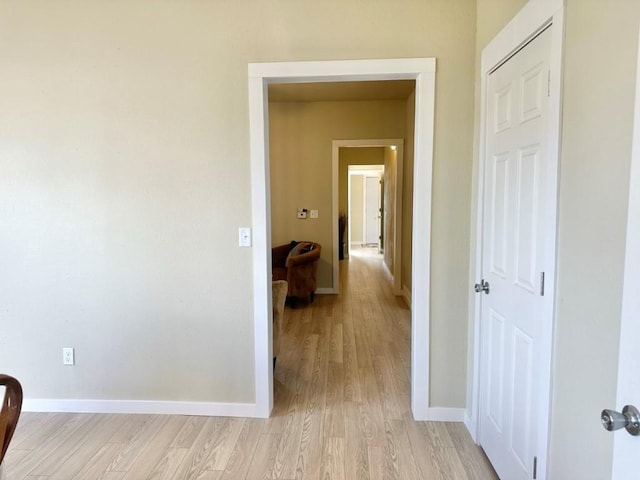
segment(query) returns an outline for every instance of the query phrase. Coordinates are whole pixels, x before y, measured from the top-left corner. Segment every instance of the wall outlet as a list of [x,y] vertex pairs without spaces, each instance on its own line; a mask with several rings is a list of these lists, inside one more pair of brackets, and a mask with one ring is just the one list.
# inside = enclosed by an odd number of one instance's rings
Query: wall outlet
[[305,208],[299,208],[297,211],[297,218],[300,219],[306,219],[308,210]]
[[75,361],[74,348],[70,347],[63,347],[63,365],[66,365],[71,366],[75,365]]

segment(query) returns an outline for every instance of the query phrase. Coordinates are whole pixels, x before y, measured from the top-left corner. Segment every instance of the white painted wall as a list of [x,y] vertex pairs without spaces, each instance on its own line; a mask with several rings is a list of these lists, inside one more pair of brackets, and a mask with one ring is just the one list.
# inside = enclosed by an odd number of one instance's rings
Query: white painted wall
[[[576,478],[591,480],[609,478],[611,471],[613,436],[602,429],[599,420],[599,412],[616,401],[616,379],[623,279],[624,254],[635,86],[638,26],[640,19],[640,3],[623,0],[608,2],[570,0],[567,4],[563,135],[561,168],[558,255],[558,292],[556,329],[554,394],[552,404],[550,478]],[[590,68],[597,57],[598,69]],[[584,420],[579,422],[569,420],[569,416]]]
[[[365,8],[356,0],[341,1],[339,19],[326,5],[306,0],[296,2],[247,0],[242,2],[121,2],[72,0],[64,3],[11,0],[0,2],[0,132],[0,367],[22,380],[29,399],[192,401],[223,406],[255,402],[254,325],[252,303],[252,250],[237,247],[237,228],[251,224],[247,66],[250,62],[371,58],[437,57],[442,64],[436,96],[435,186],[432,259],[435,273],[448,272],[433,288],[433,405],[460,407],[464,405],[465,342],[457,333],[466,326],[466,306],[450,301],[465,292],[469,191],[471,139],[475,1],[430,0],[398,7],[394,2],[375,2]],[[61,347],[76,347],[77,366],[62,367]],[[402,29],[379,28],[392,22]]]

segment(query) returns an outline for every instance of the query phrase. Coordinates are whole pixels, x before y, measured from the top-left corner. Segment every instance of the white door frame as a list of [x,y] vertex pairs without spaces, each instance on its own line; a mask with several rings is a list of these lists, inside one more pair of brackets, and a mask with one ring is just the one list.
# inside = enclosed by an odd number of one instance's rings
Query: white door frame
[[[621,315],[619,357],[616,404],[606,407],[621,410],[624,405],[632,404],[638,407],[640,400],[636,395],[640,389],[638,374],[640,363],[637,346],[640,339],[640,326],[637,320],[640,309],[640,298],[638,294],[640,286],[640,124],[640,37],[638,45],[638,63],[636,69],[636,78],[635,109],[633,127],[627,223],[624,276]],[[629,480],[637,478],[637,470],[635,466],[640,438],[629,436],[625,430],[615,432],[611,479],[616,480]]]
[[268,83],[278,83],[414,79],[416,83],[415,98],[415,130],[413,222],[412,290],[419,293],[413,297],[412,314],[411,391],[413,416],[417,420],[429,420],[429,337],[431,208],[435,91],[435,58],[408,58],[403,59],[302,62],[252,63],[248,68],[253,245],[253,263],[255,407],[256,417],[268,417],[273,407],[273,392],[271,298],[271,251],[268,119]]
[[[530,0],[510,22],[484,49],[481,56],[480,139],[478,164],[474,166],[474,182],[476,186],[475,207],[476,214],[475,233],[475,261],[472,267],[474,281],[478,282],[482,274],[482,244],[485,153],[487,124],[485,119],[488,100],[488,75],[518,51],[547,26],[552,25],[551,38],[549,94],[548,151],[547,171],[543,173],[549,178],[547,196],[550,205],[557,205],[560,145],[562,53],[564,32],[564,11],[563,0]],[[542,446],[538,454],[538,479],[546,479],[549,442],[549,429],[551,394],[552,356],[555,299],[556,263],[557,208],[548,210],[544,230],[549,232],[543,247],[545,252],[545,292],[543,312],[545,320],[542,332],[541,352],[543,360],[541,367],[541,378],[547,378],[535,390],[538,397],[539,412],[538,427],[538,445]],[[479,415],[481,339],[480,324],[480,295],[471,292],[470,307],[471,314],[469,346],[474,355],[469,384],[472,393],[465,417],[465,423],[475,441],[479,439],[480,420]]]
[[[404,157],[404,139],[359,139],[357,140],[333,140],[332,145],[332,187],[333,197],[332,201],[333,213],[333,244],[338,245],[338,233],[336,228],[338,221],[338,199],[339,149],[345,147],[387,147],[396,146],[396,184],[394,217],[394,247],[393,270],[392,274],[394,279],[393,290],[395,295],[402,295],[401,277],[402,229],[402,200]],[[334,251],[333,260],[333,293],[339,293],[339,270],[338,251]],[[349,232],[349,241],[351,237]]]

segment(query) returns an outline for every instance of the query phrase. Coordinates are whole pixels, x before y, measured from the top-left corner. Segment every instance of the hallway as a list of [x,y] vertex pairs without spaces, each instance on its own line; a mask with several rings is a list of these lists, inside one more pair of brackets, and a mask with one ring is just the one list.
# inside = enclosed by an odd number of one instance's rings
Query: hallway
[[285,315],[285,337],[275,374],[275,406],[270,431],[281,438],[273,463],[275,478],[326,478],[309,472],[323,471],[332,479],[486,479],[496,478],[482,451],[473,443],[463,424],[413,421],[410,406],[410,346],[411,342],[410,311],[402,298],[394,296],[376,247],[352,249],[350,258],[340,262],[341,295],[319,295],[313,304],[287,309]]

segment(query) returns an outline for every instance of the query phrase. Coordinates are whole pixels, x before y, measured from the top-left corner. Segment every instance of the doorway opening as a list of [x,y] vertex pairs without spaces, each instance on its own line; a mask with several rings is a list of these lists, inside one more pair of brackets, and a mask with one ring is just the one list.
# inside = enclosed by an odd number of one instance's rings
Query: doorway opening
[[[251,149],[253,244],[253,272],[255,347],[255,416],[268,417],[273,407],[272,335],[271,292],[270,276],[271,218],[269,167],[268,108],[267,85],[279,83],[330,82],[385,80],[415,80],[415,119],[413,217],[412,242],[413,246],[411,286],[420,295],[412,295],[411,400],[414,419],[429,420],[429,290],[431,210],[431,188],[433,153],[435,82],[435,58],[405,59],[249,64],[250,141]],[[333,245],[337,245],[337,224],[333,229]],[[333,218],[337,218],[337,205],[333,205]],[[333,258],[337,258],[337,248],[333,248]]]
[[347,229],[348,233],[344,243],[349,252],[354,247],[375,247],[382,254],[384,233],[382,226],[383,220],[383,187],[384,164],[368,165],[350,165],[348,167],[349,178],[348,191]]
[[[356,189],[364,195],[365,178],[379,176],[380,208],[378,213],[373,212],[371,221],[379,221],[379,239],[365,238],[364,208],[356,209],[356,215],[360,215],[353,233],[351,229],[354,216],[351,212],[348,216],[349,231],[346,236],[345,251],[347,258],[353,245],[374,244],[383,256],[383,264],[386,273],[392,282],[394,296],[402,295],[411,308],[411,295],[403,281],[411,272],[411,266],[403,256],[403,247],[410,238],[403,236],[404,224],[408,224],[411,217],[411,205],[402,204],[405,191],[404,178],[405,151],[403,139],[378,139],[374,140],[355,140],[335,141],[333,151],[334,172],[347,170],[347,175],[343,175],[343,180],[348,186],[352,186],[351,177],[361,175],[359,183],[356,179]],[[334,189],[334,203],[338,203],[340,209],[348,209],[344,206],[352,197],[351,193],[344,192],[346,186],[340,185]],[[381,166],[366,165],[370,161],[379,161]],[[335,279],[340,269],[336,268],[334,272]],[[364,196],[361,202],[357,202],[364,207]],[[342,192],[343,200],[337,192]]]

